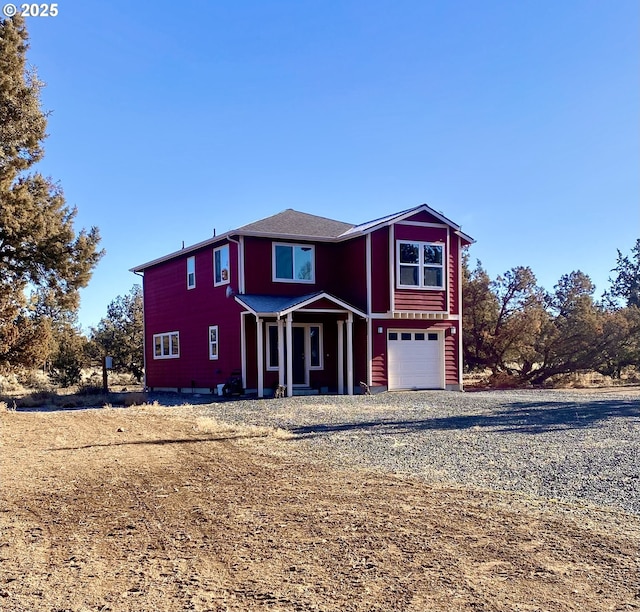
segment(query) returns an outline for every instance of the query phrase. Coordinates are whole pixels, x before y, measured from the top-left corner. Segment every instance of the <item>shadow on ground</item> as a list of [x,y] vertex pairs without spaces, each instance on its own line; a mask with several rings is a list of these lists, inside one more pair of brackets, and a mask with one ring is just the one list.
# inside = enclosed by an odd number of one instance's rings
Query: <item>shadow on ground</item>
[[297,437],[315,437],[337,432],[370,430],[374,433],[383,435],[388,434],[410,433],[414,431],[437,430],[458,430],[474,428],[490,430],[505,433],[512,432],[538,434],[553,431],[590,428],[605,420],[613,418],[628,418],[640,425],[640,406],[637,400],[586,400],[579,402],[569,401],[565,402],[555,401],[551,402],[521,401],[501,405],[501,410],[489,414],[443,417],[409,420],[382,419],[365,421],[306,425],[286,428]]

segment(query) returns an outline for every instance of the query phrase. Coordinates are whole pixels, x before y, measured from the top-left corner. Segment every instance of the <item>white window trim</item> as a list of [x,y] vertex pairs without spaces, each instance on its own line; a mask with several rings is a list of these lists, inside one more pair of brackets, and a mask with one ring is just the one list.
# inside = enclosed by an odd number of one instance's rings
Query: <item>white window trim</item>
[[[446,246],[443,242],[421,241],[404,239],[396,241],[396,288],[419,290],[445,291],[447,286],[447,276],[446,272],[447,252]],[[424,246],[439,246],[442,250],[442,264],[427,264],[420,262],[417,264],[401,264],[400,259],[400,248],[402,244],[418,245],[421,256],[422,256]],[[417,266],[419,270],[418,278],[420,283],[419,285],[407,285],[401,284],[401,280],[400,269],[401,265]],[[423,285],[424,273],[424,268],[441,268],[442,272],[442,286],[428,285]]]
[[[195,256],[191,256],[187,258],[187,288],[188,290],[192,289],[196,287],[196,265]],[[193,275],[193,281],[194,282],[190,283],[190,275]],[[192,270],[189,269],[192,268]]]
[[[171,331],[173,332],[168,332],[156,334],[153,335],[153,353],[154,359],[175,359],[180,357],[180,348],[179,331]],[[162,349],[164,345],[163,338],[169,336],[169,355],[156,355],[156,338],[160,338],[160,344]],[[173,336],[177,336],[178,342],[178,354],[172,354],[173,342]]]
[[[211,360],[218,360],[219,356],[219,325],[213,325],[208,327],[208,336],[209,358]],[[216,339],[215,343],[211,341],[211,330],[215,328],[216,334]],[[216,351],[215,356],[212,352],[212,348],[215,344]]]
[[[314,371],[324,370],[324,351],[323,344],[324,342],[323,323],[293,323],[291,327],[297,327],[306,328],[305,335],[305,355],[311,355],[311,337],[308,329],[312,327],[319,327],[319,365],[313,366],[309,364],[308,369]],[[265,347],[265,351],[266,357],[265,362],[267,371],[279,371],[279,366],[270,363],[271,347],[269,328],[273,327],[277,329],[277,323],[270,322],[265,324],[265,334],[266,338]],[[284,339],[286,347],[286,330],[284,330]]]
[[[305,284],[311,284],[315,283],[315,270],[316,266],[315,261],[315,245],[309,244],[294,243],[272,242],[272,282]],[[276,276],[276,247],[279,246],[288,247],[292,249],[293,270],[295,271],[295,248],[298,247],[311,249],[311,280],[301,279],[294,279],[280,278]]]
[[[213,274],[214,286],[220,286],[225,285],[230,283],[230,266],[231,268],[230,255],[231,257],[229,244],[224,244],[224,245],[214,248],[213,253]],[[216,256],[216,252],[221,251],[226,248],[228,251],[228,258],[229,262],[228,277],[226,280],[216,281],[216,267],[215,262]]]

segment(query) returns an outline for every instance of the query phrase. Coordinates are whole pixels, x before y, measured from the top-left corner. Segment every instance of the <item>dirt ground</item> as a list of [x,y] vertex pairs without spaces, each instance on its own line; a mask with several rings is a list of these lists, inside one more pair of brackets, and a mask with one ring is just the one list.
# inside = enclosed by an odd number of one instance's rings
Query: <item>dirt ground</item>
[[176,611],[180,610],[365,611],[616,611],[640,609],[640,517],[609,510],[549,502],[510,494],[432,486],[417,480],[359,470],[337,470],[305,460],[303,443],[275,430],[224,427],[185,408],[142,407],[37,413],[0,412],[0,609],[4,611]]

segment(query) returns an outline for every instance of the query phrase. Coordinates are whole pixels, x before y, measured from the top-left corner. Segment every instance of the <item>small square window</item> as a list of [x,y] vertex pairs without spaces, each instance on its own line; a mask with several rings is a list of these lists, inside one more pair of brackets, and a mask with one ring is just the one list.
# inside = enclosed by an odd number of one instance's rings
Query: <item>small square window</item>
[[418,341],[424,341],[425,339],[425,334],[423,333],[418,333],[420,332],[416,333],[415,334],[415,340]]
[[431,341],[437,341],[438,339],[438,334],[436,333],[429,333],[428,336],[428,340]]
[[390,332],[389,335],[389,340],[398,340],[398,334],[395,332]]
[[401,340],[405,341],[409,341],[412,339],[412,335],[413,334],[404,332],[402,333],[401,334]]

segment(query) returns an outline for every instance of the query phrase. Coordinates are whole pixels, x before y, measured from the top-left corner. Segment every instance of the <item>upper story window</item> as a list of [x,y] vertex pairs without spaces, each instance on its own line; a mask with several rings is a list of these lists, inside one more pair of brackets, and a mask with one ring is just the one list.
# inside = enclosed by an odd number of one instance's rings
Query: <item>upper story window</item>
[[187,289],[191,289],[195,288],[196,284],[195,271],[195,256],[187,257]]
[[229,283],[230,279],[229,253],[229,244],[214,249],[214,285],[216,286]]
[[426,242],[404,241],[397,241],[397,259],[396,274],[398,287],[411,288],[444,289],[445,285],[444,263],[445,257],[443,244]]
[[180,354],[179,349],[179,332],[173,332],[158,334],[153,335],[154,359],[179,358]]
[[313,245],[297,245],[278,243],[274,243],[272,256],[273,280],[281,282],[311,283],[315,282],[315,249]]

